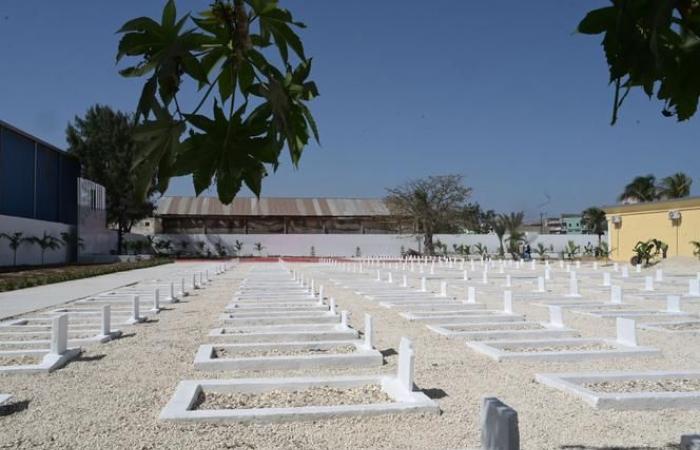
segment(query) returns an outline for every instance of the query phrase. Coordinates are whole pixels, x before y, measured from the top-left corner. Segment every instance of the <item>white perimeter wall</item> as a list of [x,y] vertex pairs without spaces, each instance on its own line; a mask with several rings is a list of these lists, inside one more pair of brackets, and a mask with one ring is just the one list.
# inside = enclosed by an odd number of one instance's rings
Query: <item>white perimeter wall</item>
[[[42,238],[44,231],[61,240],[61,233],[71,231],[74,226],[58,223],[10,216],[0,215],[0,233],[12,234],[16,232],[22,232],[24,237],[35,237]],[[17,251],[17,265],[39,265],[41,262],[41,251],[39,246],[35,244],[23,243]],[[68,250],[63,245],[59,249],[55,250],[46,249],[44,264],[52,264],[63,263],[67,261],[69,257]],[[0,239],[0,266],[11,266],[13,262],[13,252],[9,246],[9,241],[6,239]]]
[[[208,248],[215,253],[215,244],[220,243],[232,250],[235,240],[243,242],[242,256],[259,254],[254,249],[254,244],[260,242],[265,247],[261,255],[310,256],[313,245],[316,256],[354,256],[358,246],[362,256],[399,256],[402,248],[418,250],[418,238],[414,235],[370,234],[227,234],[197,234],[179,235],[161,234],[157,237],[171,240],[178,250],[180,241],[186,240],[192,242],[204,241],[209,243]],[[541,235],[530,232],[526,237],[534,249],[540,241],[548,248],[553,244],[555,253],[561,251],[570,239],[583,248],[589,241],[593,246],[597,245],[597,236],[580,234],[554,235]],[[498,249],[498,239],[495,234],[477,235],[434,235],[434,241],[439,240],[446,245],[451,253],[453,244],[463,244],[472,245],[479,243],[488,247],[489,253],[496,253]],[[189,251],[194,250],[194,246],[190,246]]]

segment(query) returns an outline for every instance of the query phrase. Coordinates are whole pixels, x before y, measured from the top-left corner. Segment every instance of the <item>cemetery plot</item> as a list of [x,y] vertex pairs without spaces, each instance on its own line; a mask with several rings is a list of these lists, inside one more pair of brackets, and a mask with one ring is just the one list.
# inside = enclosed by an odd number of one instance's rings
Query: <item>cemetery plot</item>
[[252,343],[257,342],[277,342],[290,341],[294,342],[307,341],[334,341],[351,340],[357,338],[358,334],[356,330],[349,328],[344,329],[340,325],[332,326],[319,327],[309,330],[309,327],[295,328],[290,329],[287,327],[267,327],[250,329],[230,328],[218,328],[211,331],[208,336],[210,340],[222,342]]
[[8,373],[12,374],[25,373],[46,373],[61,368],[71,360],[77,357],[81,352],[81,348],[68,348],[68,315],[61,315],[53,319],[52,324],[52,332],[49,350],[32,349],[12,350],[0,351],[0,373]]
[[600,318],[606,318],[629,317],[633,318],[640,317],[662,317],[667,316],[671,317],[688,316],[690,313],[682,312],[666,311],[656,310],[634,309],[608,308],[610,309],[582,310],[575,310],[571,311],[577,314],[587,315]]
[[252,370],[275,369],[297,369],[315,367],[360,367],[381,366],[383,362],[382,354],[370,347],[365,347],[361,341],[332,341],[330,342],[300,342],[257,344],[231,344],[201,345],[195,359],[195,368],[202,370]]
[[297,314],[293,315],[289,314],[276,317],[271,317],[265,314],[255,316],[241,317],[229,313],[221,316],[220,319],[228,326],[239,326],[243,327],[273,325],[297,324],[301,326],[317,324],[332,324],[339,323],[341,319],[340,315],[327,313],[313,314]]
[[476,311],[472,314],[467,314],[463,313],[453,315],[449,314],[441,315],[419,315],[407,313],[401,313],[403,317],[411,321],[434,324],[457,324],[466,323],[495,322],[522,321],[525,319],[521,315],[505,313],[501,311],[494,311],[484,310],[482,311]]
[[502,340],[478,342],[467,342],[467,346],[476,351],[484,354],[497,361],[524,360],[576,361],[587,359],[612,358],[642,356],[650,356],[659,355],[660,351],[652,348],[626,345],[613,340],[590,338],[574,338],[571,339],[506,340]]
[[380,302],[379,305],[386,308],[393,309],[395,308],[404,311],[422,310],[423,311],[449,311],[471,309],[485,309],[487,305],[472,303],[449,301],[450,302],[434,301],[435,302],[415,303],[385,302]]
[[497,361],[514,360],[577,361],[587,359],[593,359],[660,355],[660,351],[654,348],[637,346],[635,321],[629,319],[617,318],[617,335],[616,340],[597,338],[548,339],[526,340],[498,340],[478,342],[467,342],[467,346],[476,351],[484,354]]
[[311,420],[349,416],[363,416],[417,412],[422,413],[440,413],[438,405],[423,393],[414,391],[413,378],[414,354],[409,339],[403,338],[399,347],[399,360],[397,376],[349,376],[318,378],[287,378],[212,380],[190,380],[181,382],[171,400],[161,412],[160,419],[170,421],[218,422],[273,422]]
[[538,339],[557,338],[578,337],[579,333],[575,330],[561,327],[552,327],[545,324],[533,322],[496,322],[492,323],[473,323],[451,324],[427,325],[430,330],[442,335],[450,337],[465,338],[468,340],[485,340],[531,338]]
[[595,408],[622,410],[652,410],[672,408],[685,409],[700,409],[700,371],[647,371],[649,372],[573,373],[551,374],[536,374],[536,381],[543,384],[576,396]]

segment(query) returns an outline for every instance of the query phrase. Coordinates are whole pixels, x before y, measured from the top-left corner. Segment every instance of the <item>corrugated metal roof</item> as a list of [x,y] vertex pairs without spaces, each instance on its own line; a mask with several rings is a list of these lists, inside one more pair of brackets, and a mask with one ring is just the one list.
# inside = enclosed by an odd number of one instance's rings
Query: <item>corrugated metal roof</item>
[[333,216],[337,217],[360,216],[387,216],[392,215],[382,199],[334,198],[281,198],[277,197],[259,198],[235,198],[230,205],[224,205],[215,197],[188,197],[170,196],[159,199],[156,216],[313,216]]

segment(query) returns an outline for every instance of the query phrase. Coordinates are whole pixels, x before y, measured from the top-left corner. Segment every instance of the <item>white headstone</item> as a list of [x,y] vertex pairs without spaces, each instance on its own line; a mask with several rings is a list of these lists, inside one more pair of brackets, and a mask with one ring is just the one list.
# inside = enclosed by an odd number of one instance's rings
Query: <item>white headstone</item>
[[661,269],[657,269],[655,272],[655,281],[662,282],[663,280],[663,270]]
[[613,285],[612,287],[611,285],[610,298],[610,303],[615,304],[622,304],[623,302],[623,294],[622,287],[618,285]]
[[366,349],[373,349],[373,320],[371,315],[365,313],[364,320],[364,345]]
[[322,302],[324,298],[324,287],[323,285],[319,285],[319,300]]
[[447,297],[447,282],[445,281],[441,281],[440,288],[440,292],[439,296],[442,297]]
[[421,277],[421,287],[420,291],[422,292],[426,292],[427,290],[427,281],[425,277]]
[[160,299],[159,290],[157,287],[154,291],[153,305],[152,312],[156,312],[160,311]]
[[408,287],[407,275],[404,274],[402,277],[402,287]]
[[341,312],[341,327],[345,329],[346,328],[348,327],[348,320],[349,312],[345,310],[344,310],[342,311]]
[[412,343],[408,338],[402,336],[399,348],[399,352],[398,371],[397,376],[401,387],[405,392],[409,393],[413,391],[413,380],[415,356]]
[[336,303],[334,297],[331,297],[330,300],[329,313],[332,315],[336,315]]
[[66,352],[67,348],[68,330],[68,314],[62,314],[52,319],[51,349],[51,353],[54,354],[61,355]]
[[607,287],[611,285],[611,276],[609,272],[603,272],[603,280],[602,285],[605,287]]
[[169,300],[172,301],[176,300],[176,296],[175,291],[174,284],[172,281],[170,284],[170,291]]
[[111,305],[102,305],[101,326],[101,335],[104,336],[110,335],[111,331]]
[[564,327],[563,318],[563,314],[561,306],[551,305],[548,308],[550,317],[549,326],[553,327],[557,327],[559,328]]
[[467,270],[464,270],[463,273],[463,280],[468,280],[468,274]]
[[513,314],[512,293],[513,292],[509,290],[505,290],[503,298],[504,298],[504,312],[507,314]]
[[387,278],[387,282],[389,283],[393,283],[393,276],[391,272],[389,272]]
[[637,263],[635,266],[635,269],[636,273],[641,273],[641,264]]
[[653,277],[649,276],[647,276],[645,277],[645,281],[644,290],[647,291],[654,291],[654,281]]
[[482,284],[488,284],[488,273],[485,269],[482,274]]
[[468,286],[467,289],[467,303],[472,303],[470,304],[476,303],[476,291],[474,287],[472,286]]
[[635,321],[631,319],[621,318],[616,318],[617,337],[616,341],[620,344],[628,346],[637,346],[636,330],[636,326]]
[[627,265],[623,265],[621,269],[621,274],[622,278],[629,278],[629,269]]
[[678,313],[682,312],[681,307],[681,300],[680,296],[674,295],[670,295],[668,296],[667,297],[667,312]]
[[569,286],[569,292],[568,297],[579,297],[580,295],[578,291],[578,285],[576,273],[575,271],[571,271],[570,273]]
[[134,323],[140,322],[142,320],[140,314],[140,300],[138,295],[134,295],[132,298],[132,315],[130,321]]
[[598,262],[595,262],[594,260],[592,267],[593,271],[597,271],[598,269]]
[[538,276],[537,279],[537,291],[535,292],[544,292],[546,291],[545,286],[545,281],[544,277],[540,276]]
[[551,280],[551,270],[549,266],[547,266],[545,267],[544,276],[545,280],[547,281]]
[[700,297],[700,281],[696,279],[690,279],[689,281],[688,296],[691,297]]
[[195,289],[199,289],[199,288],[198,284],[197,286],[196,273],[193,273],[192,276],[192,288]]

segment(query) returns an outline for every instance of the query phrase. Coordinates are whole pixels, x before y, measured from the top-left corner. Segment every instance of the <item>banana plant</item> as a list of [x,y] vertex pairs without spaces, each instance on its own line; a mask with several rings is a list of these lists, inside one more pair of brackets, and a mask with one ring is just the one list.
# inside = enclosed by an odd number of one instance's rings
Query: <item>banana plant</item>
[[659,249],[651,239],[647,241],[640,241],[634,246],[633,251],[634,255],[631,261],[633,265],[639,264],[643,264],[646,266],[648,266],[653,258],[658,255]]
[[[216,0],[200,14],[178,16],[174,0],[165,3],[160,22],[145,16],[127,21],[118,31],[122,36],[118,46],[117,61],[129,58],[136,63],[119,71],[123,77],[146,77],[136,111],[135,139],[139,144],[139,153],[133,166],[141,183],[136,187],[137,195],[144,197],[153,183],[163,193],[173,176],[191,175],[197,196],[214,183],[222,203],[229,204],[244,184],[256,195],[260,195],[263,178],[278,167],[282,150],[287,147],[293,167],[298,167],[302,153],[312,136],[319,142],[318,128],[307,104],[319,95],[316,84],[309,79],[312,62],[295,30],[305,28],[304,24],[295,20],[289,11],[279,7],[277,0]],[[189,110],[181,103],[182,91],[196,88],[198,100]],[[273,61],[274,53],[269,49],[276,49],[279,57]],[[203,112],[204,106],[212,108],[208,114]]]
[[700,241],[690,241],[690,242],[693,247],[693,255],[699,258],[700,258]]

